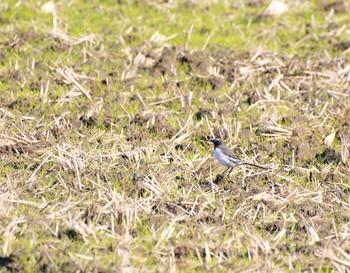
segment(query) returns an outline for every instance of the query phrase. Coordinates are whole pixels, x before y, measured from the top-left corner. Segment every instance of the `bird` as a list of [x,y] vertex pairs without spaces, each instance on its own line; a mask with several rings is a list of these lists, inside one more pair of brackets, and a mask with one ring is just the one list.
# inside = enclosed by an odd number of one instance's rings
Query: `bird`
[[268,168],[258,165],[246,162],[247,161],[242,160],[231,150],[223,143],[221,139],[214,137],[209,139],[214,145],[214,155],[218,162],[223,165],[227,167],[228,167],[224,173],[223,174],[230,170],[228,176],[230,175],[234,167],[239,166],[246,165],[263,169],[268,169]]

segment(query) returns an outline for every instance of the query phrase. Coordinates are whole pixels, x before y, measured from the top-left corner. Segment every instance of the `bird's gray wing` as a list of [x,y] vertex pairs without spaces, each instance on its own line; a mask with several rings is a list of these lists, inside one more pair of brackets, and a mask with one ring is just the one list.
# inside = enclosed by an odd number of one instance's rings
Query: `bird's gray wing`
[[220,147],[223,152],[232,159],[229,160],[236,163],[237,162],[244,162],[235,154],[237,153],[235,153],[226,146],[222,145],[224,146]]

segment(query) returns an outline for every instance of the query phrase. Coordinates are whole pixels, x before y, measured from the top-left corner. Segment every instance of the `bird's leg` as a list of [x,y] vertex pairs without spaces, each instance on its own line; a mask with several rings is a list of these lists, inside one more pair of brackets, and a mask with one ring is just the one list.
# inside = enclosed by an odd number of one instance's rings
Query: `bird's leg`
[[233,167],[230,167],[230,171],[229,171],[228,176],[228,178],[233,170]]
[[230,167],[229,167],[220,175],[224,176],[225,173],[230,169],[232,168]]

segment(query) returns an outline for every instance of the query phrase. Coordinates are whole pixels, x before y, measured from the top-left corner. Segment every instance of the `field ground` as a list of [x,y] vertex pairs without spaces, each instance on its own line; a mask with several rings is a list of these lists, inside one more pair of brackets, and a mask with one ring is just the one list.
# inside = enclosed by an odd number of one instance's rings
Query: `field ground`
[[[0,260],[1,272],[318,272],[350,272],[350,200],[349,195],[350,95],[350,4],[346,1],[288,1],[289,9],[279,15],[268,9],[269,1],[260,0],[244,1],[67,1],[43,2],[30,0],[0,2]],[[212,144],[206,140],[213,135],[220,137],[246,161],[267,166],[272,169],[236,168],[229,178],[219,176],[225,169],[217,164],[212,155]]]

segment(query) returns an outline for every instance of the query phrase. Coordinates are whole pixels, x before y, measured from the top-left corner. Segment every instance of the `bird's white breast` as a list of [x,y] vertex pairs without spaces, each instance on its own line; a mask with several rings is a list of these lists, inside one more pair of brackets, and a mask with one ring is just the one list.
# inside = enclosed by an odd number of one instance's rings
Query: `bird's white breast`
[[214,154],[215,158],[219,161],[218,162],[228,167],[233,167],[236,165],[234,164],[230,161],[228,156],[224,155],[219,149],[214,149]]

